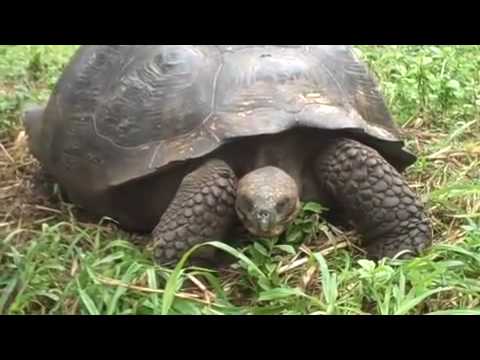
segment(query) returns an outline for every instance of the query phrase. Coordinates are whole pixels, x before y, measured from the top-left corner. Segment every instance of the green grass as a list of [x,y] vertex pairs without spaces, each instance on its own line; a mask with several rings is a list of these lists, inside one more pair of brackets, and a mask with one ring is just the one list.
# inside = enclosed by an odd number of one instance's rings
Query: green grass
[[[233,248],[217,243],[208,244],[234,256],[237,262],[221,271],[179,265],[174,269],[165,269],[154,264],[145,250],[132,244],[128,235],[106,222],[97,225],[81,222],[69,205],[38,198],[30,190],[36,167],[17,137],[21,128],[19,111],[24,104],[46,100],[64,65],[77,46],[0,46],[0,221],[0,313],[9,314],[480,314],[480,123],[479,118],[480,92],[480,46],[363,46],[357,47],[380,81],[393,115],[405,132],[408,145],[420,158],[407,172],[406,177],[426,203],[434,225],[435,245],[426,255],[412,260],[385,260],[377,264],[363,259],[360,253],[351,250],[353,234],[341,232],[321,220],[320,209],[313,204],[307,204],[303,213],[285,236],[275,241],[260,241],[245,248]],[[327,239],[328,243],[320,243],[318,239]]]

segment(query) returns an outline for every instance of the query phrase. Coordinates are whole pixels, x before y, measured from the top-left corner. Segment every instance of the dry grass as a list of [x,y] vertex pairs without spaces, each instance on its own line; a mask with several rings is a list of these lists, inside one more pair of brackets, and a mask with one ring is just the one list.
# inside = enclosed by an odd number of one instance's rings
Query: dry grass
[[53,216],[57,216],[61,210],[50,208],[55,206],[47,195],[45,187],[38,164],[29,153],[26,144],[23,132],[20,132],[16,139],[1,139],[0,154],[0,227],[4,232],[9,233],[18,229],[36,227]]

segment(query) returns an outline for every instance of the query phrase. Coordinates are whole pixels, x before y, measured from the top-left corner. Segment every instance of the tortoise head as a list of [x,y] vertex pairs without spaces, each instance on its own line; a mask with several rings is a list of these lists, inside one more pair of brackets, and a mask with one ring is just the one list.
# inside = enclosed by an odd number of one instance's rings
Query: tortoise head
[[238,215],[244,225],[253,235],[263,237],[272,237],[277,236],[284,232],[297,215],[300,209],[300,203],[298,187],[294,179],[282,170],[275,167],[264,167],[251,172],[243,177],[239,182],[235,207]]

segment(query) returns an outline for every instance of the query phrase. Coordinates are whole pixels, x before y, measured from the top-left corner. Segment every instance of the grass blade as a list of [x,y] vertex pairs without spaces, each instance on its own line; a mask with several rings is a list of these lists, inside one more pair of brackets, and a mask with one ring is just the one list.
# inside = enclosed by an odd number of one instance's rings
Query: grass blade
[[328,307],[326,312],[330,314],[335,311],[335,305],[338,295],[337,282],[335,274],[330,274],[329,268],[325,259],[320,253],[314,253],[313,255],[320,267],[321,275],[321,279],[324,296]]
[[11,279],[8,284],[4,289],[2,293],[2,295],[0,299],[0,314],[6,314],[11,302],[13,301],[13,295],[17,286],[18,282],[18,278],[16,277],[12,279]]
[[260,277],[266,279],[267,277],[258,267],[255,263],[254,263],[247,257],[243,254],[237,250],[224,243],[220,242],[210,242],[204,245],[210,245],[220,249],[226,252],[235,257],[243,262]]
[[220,249],[230,254],[247,264],[249,268],[255,271],[262,279],[267,279],[266,275],[248,258],[237,250],[223,243],[214,241],[213,242],[209,242],[195,246],[185,253],[181,260],[177,264],[168,279],[165,289],[165,293],[163,297],[162,310],[162,315],[167,315],[172,305],[175,298],[175,292],[178,287],[184,265],[188,259],[195,251],[204,246],[212,246]]
[[406,314],[412,309],[419,304],[424,300],[432,295],[445,291],[451,290],[453,288],[449,287],[443,287],[445,288],[440,288],[428,291],[417,297],[406,301],[401,304],[397,309],[395,312],[395,315],[404,315]]
[[453,309],[455,310],[450,310],[438,311],[426,314],[427,315],[480,315],[480,309],[476,310],[472,309]]
[[[112,315],[114,314],[116,309],[117,309],[117,304],[121,296],[122,296],[126,293],[128,289],[126,287],[122,287],[118,286],[108,306],[107,310],[107,314]],[[139,269],[140,265],[136,263],[133,263],[127,270],[124,276],[122,277],[121,282],[125,284],[130,284],[131,281],[136,271]]]
[[77,284],[80,298],[82,302],[87,309],[90,315],[100,315],[100,313],[97,308],[94,302],[91,298],[81,287],[78,281],[77,280]]

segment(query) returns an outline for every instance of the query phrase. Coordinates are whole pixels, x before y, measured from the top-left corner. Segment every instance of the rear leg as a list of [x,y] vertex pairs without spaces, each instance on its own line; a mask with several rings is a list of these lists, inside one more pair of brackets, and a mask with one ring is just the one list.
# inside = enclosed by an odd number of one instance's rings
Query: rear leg
[[[45,146],[42,137],[42,125],[45,111],[45,107],[37,104],[27,104],[23,110],[23,123],[28,139],[28,147],[32,155],[42,164],[42,150]],[[53,176],[49,173],[45,167],[41,165],[35,175],[35,180],[49,196],[55,195],[55,186],[56,182]],[[69,202],[68,196],[65,190],[59,186],[58,189],[58,194],[63,202]]]
[[45,110],[45,107],[38,105],[33,104],[25,106],[23,113],[23,123],[26,133],[28,137],[28,145],[30,150],[34,157],[41,161],[41,151],[43,143],[41,137],[43,118]]

